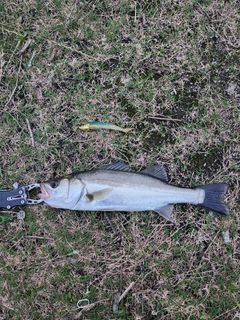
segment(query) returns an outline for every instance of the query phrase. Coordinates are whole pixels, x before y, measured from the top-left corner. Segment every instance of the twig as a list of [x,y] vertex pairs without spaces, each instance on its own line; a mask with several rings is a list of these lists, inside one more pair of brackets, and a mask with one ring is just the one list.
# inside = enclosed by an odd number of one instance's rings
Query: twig
[[35,144],[33,135],[30,124],[28,119],[26,119],[27,124],[30,136],[31,142],[32,142],[32,146],[35,147]]
[[5,303],[1,304],[3,305],[3,307],[7,308],[7,309],[15,311],[15,309],[9,306],[8,307]]
[[46,39],[50,42],[66,49],[79,54],[86,57],[87,58],[92,59],[90,60],[94,60],[98,62],[102,60],[100,60],[95,58],[89,55],[78,50],[73,48],[57,42],[55,42],[57,41]]
[[153,116],[148,116],[148,118],[157,120],[168,121],[175,121],[180,122],[183,120],[180,119],[168,118]]
[[125,290],[122,294],[121,296],[119,291],[115,294],[113,306],[113,314],[117,314],[118,312],[118,307],[120,302],[125,296],[132,288],[134,286],[135,282],[132,282]]
[[17,54],[19,56],[21,56],[28,48],[33,41],[32,39],[28,39],[22,48]]
[[16,211],[4,210],[0,210],[0,214],[16,214]]
[[138,21],[137,20],[137,3],[135,0],[135,11],[134,22]]
[[104,212],[104,218],[106,219],[110,226],[113,232],[116,233],[116,230],[114,226],[113,225],[113,224],[108,216],[106,212]]
[[25,236],[25,238],[41,239],[48,240],[55,240],[53,238],[49,238],[40,236]]
[[117,314],[118,312],[119,299],[121,296],[120,292],[117,292],[114,297],[113,310],[113,314]]
[[9,98],[9,99],[5,105],[5,107],[8,105],[13,97],[14,94],[17,88],[19,79],[19,74],[21,66],[22,61],[22,57],[21,55],[20,62],[17,74],[17,78],[15,86]]
[[135,282],[131,282],[130,284],[125,290],[122,294],[119,299],[119,303],[121,301],[132,288],[134,286]]
[[146,17],[144,13],[142,15],[142,23],[144,27],[146,24]]
[[[238,308],[238,306],[235,307],[230,310],[226,310],[228,311],[222,313],[216,317],[211,320],[219,319],[221,317],[223,320],[222,316],[227,314],[228,313],[229,313],[234,310]],[[235,317],[232,319],[236,318],[236,314],[237,316],[238,314],[238,319],[240,314],[238,312],[235,314]]]
[[[56,54],[56,50],[57,52],[56,48],[53,48],[52,54],[51,55],[49,59],[49,62],[52,62]],[[78,79],[77,78],[77,80],[78,80]]]

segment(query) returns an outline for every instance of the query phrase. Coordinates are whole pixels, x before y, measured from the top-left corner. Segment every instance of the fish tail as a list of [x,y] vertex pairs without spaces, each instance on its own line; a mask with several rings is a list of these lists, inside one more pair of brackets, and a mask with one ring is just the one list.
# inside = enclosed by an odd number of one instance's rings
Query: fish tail
[[228,215],[230,214],[228,206],[224,204],[223,200],[222,199],[223,197],[226,193],[228,189],[228,185],[224,183],[217,183],[213,184],[210,184],[198,187],[199,188],[204,190],[205,192],[205,197],[203,203],[199,204],[198,205],[203,207],[207,209],[224,215]]
[[134,129],[132,128],[125,128],[121,130],[125,133],[128,133]]
[[80,129],[83,130],[83,131],[91,129],[89,128],[90,126],[89,122],[88,124],[87,124],[80,126]]

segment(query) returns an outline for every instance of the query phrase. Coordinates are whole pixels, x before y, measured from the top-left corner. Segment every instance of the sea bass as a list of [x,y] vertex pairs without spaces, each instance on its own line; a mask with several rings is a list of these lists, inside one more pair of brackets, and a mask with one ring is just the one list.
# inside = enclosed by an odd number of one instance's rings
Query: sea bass
[[39,196],[44,202],[52,207],[74,210],[91,211],[155,211],[168,220],[172,221],[172,216],[173,204],[178,203],[188,203],[206,208],[212,211],[225,215],[229,215],[229,208],[223,203],[222,198],[227,191],[228,185],[224,183],[218,183],[201,186],[192,189],[173,186],[167,183],[167,175],[165,169],[159,165],[155,165],[142,171],[138,172],[131,169],[122,161],[114,164],[107,165],[99,169],[73,174],[65,178],[54,179],[40,184],[41,192]]

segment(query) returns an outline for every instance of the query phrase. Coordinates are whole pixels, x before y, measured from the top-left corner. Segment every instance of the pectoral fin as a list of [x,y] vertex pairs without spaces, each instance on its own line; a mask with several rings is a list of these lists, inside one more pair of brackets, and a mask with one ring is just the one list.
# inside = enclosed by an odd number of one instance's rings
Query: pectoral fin
[[90,194],[87,194],[87,198],[88,197],[90,201],[97,201],[102,200],[111,194],[113,190],[113,188],[107,188],[105,189],[104,189],[94,192]]
[[173,205],[165,205],[165,206],[157,208],[153,211],[155,211],[161,215],[161,216],[170,221],[173,222],[172,215],[171,217],[173,209]]

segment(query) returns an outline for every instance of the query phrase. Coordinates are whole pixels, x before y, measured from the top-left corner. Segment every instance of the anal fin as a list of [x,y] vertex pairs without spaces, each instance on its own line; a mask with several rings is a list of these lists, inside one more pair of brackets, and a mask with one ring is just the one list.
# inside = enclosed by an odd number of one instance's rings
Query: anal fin
[[172,215],[171,217],[173,209],[173,205],[165,205],[165,206],[157,208],[153,211],[155,211],[161,215],[163,217],[169,221],[173,222]]

